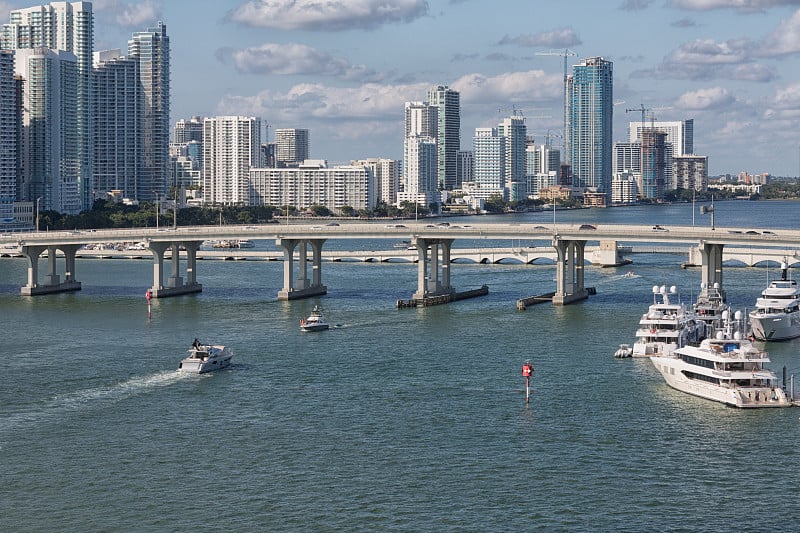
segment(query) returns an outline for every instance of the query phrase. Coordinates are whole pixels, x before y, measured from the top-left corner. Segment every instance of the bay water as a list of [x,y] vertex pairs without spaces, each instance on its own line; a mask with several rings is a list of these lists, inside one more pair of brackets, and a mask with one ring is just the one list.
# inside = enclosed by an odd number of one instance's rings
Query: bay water
[[[149,318],[144,293],[153,280],[150,260],[77,260],[76,276],[84,288],[74,293],[22,298],[27,265],[22,258],[0,258],[3,378],[0,388],[0,531],[497,531],[520,530],[573,531],[793,531],[800,520],[796,496],[800,480],[798,409],[737,410],[670,389],[648,360],[614,359],[619,343],[632,342],[638,319],[652,301],[652,285],[676,285],[687,305],[698,295],[700,270],[679,268],[688,255],[635,254],[632,265],[618,268],[586,267],[586,284],[598,290],[587,301],[561,308],[545,304],[517,312],[516,299],[554,290],[553,264],[452,265],[452,283],[459,291],[489,285],[490,295],[437,307],[397,310],[394,302],[410,297],[416,288],[415,264],[323,263],[327,296],[289,303],[276,300],[283,280],[281,261],[199,261],[197,274],[202,294],[153,301]],[[797,228],[798,203],[789,202],[720,202],[715,206],[717,227]],[[558,222],[691,224],[692,207],[684,205],[556,212]],[[230,369],[197,377],[175,372],[194,338],[230,346],[236,355]],[[726,265],[724,280],[729,302],[736,308],[751,307],[777,268]],[[766,344],[775,371],[800,374],[800,340]],[[335,327],[323,333],[300,333],[299,322],[319,303]],[[526,406],[521,366],[528,358],[535,364],[531,401]],[[552,222],[552,212],[495,217],[499,221]],[[331,246],[392,246],[354,241]],[[698,226],[711,223],[694,209]],[[272,242],[258,241],[258,248],[275,249]]]

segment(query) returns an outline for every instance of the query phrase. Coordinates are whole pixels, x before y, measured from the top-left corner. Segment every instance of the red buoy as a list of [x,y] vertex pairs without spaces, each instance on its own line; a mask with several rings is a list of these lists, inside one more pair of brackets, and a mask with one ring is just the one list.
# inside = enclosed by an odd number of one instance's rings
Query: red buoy
[[522,374],[526,381],[526,403],[530,402],[529,401],[530,393],[530,379],[534,372],[534,367],[530,361],[526,361],[522,367]]

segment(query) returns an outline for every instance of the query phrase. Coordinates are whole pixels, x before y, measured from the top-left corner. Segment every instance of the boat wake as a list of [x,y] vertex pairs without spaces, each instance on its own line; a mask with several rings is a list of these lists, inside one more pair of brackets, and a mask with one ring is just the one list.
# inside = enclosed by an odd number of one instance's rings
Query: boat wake
[[81,390],[57,396],[39,405],[11,414],[0,419],[0,434],[62,417],[70,413],[116,402],[145,393],[154,389],[167,386],[192,376],[173,370],[169,370],[145,376],[137,376],[121,382],[105,386]]

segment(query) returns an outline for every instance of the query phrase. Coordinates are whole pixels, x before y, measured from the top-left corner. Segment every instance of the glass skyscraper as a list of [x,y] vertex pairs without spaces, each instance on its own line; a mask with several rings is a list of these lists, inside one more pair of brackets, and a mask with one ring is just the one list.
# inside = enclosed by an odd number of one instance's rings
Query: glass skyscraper
[[450,190],[461,186],[458,182],[457,159],[460,148],[460,93],[446,86],[439,86],[428,91],[428,104],[438,107],[438,133],[437,137],[438,157],[438,188],[442,190]]
[[591,188],[609,195],[611,190],[613,141],[612,136],[613,108],[613,63],[600,57],[585,58],[580,64],[574,66],[573,74],[568,78],[567,85],[568,100],[567,105],[568,126],[567,131],[568,161],[571,166],[573,179],[572,183],[574,187]]
[[167,192],[169,171],[170,103],[170,43],[166,31],[166,25],[159,21],[156,27],[134,33],[128,43],[128,56],[138,62],[139,76],[144,103],[142,113],[143,142],[142,146],[143,162],[137,187],[136,196],[139,200],[156,200]]

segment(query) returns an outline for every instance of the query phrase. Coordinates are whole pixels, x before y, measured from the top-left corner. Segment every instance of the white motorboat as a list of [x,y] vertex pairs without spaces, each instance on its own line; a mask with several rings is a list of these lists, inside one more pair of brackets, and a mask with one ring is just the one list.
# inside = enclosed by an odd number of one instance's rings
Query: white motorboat
[[614,354],[614,358],[627,358],[632,356],[633,350],[629,344],[624,343],[619,345],[619,347]]
[[236,246],[234,247],[241,248],[251,248],[255,247],[255,245],[253,241],[249,239],[241,239],[237,241],[236,242]]
[[704,339],[699,346],[685,346],[677,349],[670,355],[652,356],[651,360],[669,386],[686,393],[742,408],[777,407],[788,407],[793,403],[781,386],[775,373],[763,366],[770,361],[767,352],[756,348],[744,334],[745,325],[741,314],[738,310],[731,321],[730,311],[724,311],[723,328],[718,330],[713,338]]
[[320,331],[329,329],[329,325],[325,319],[323,311],[319,306],[315,306],[310,314],[307,318],[300,321],[300,329],[303,331]]
[[749,313],[749,317],[753,336],[759,340],[775,341],[791,339],[800,336],[800,288],[795,280],[787,278],[788,267],[786,263],[781,263],[781,279],[771,281],[768,287],[762,291],[761,296],[757,299],[755,309]]
[[654,300],[640,320],[636,335],[636,340],[633,346],[632,357],[650,357],[656,355],[668,355],[678,348],[700,341],[701,328],[697,327],[694,313],[679,301],[676,287],[652,286]]
[[194,373],[205,373],[224,368],[229,366],[233,354],[227,347],[220,345],[201,344],[196,338],[190,350],[189,348],[189,356],[181,360],[179,370],[183,372]]
[[700,339],[713,336],[717,330],[721,328],[723,311],[730,309],[725,303],[720,291],[720,287],[719,283],[715,283],[709,288],[704,282],[701,286],[701,291],[693,307],[695,318],[697,325],[701,329],[699,333]]

